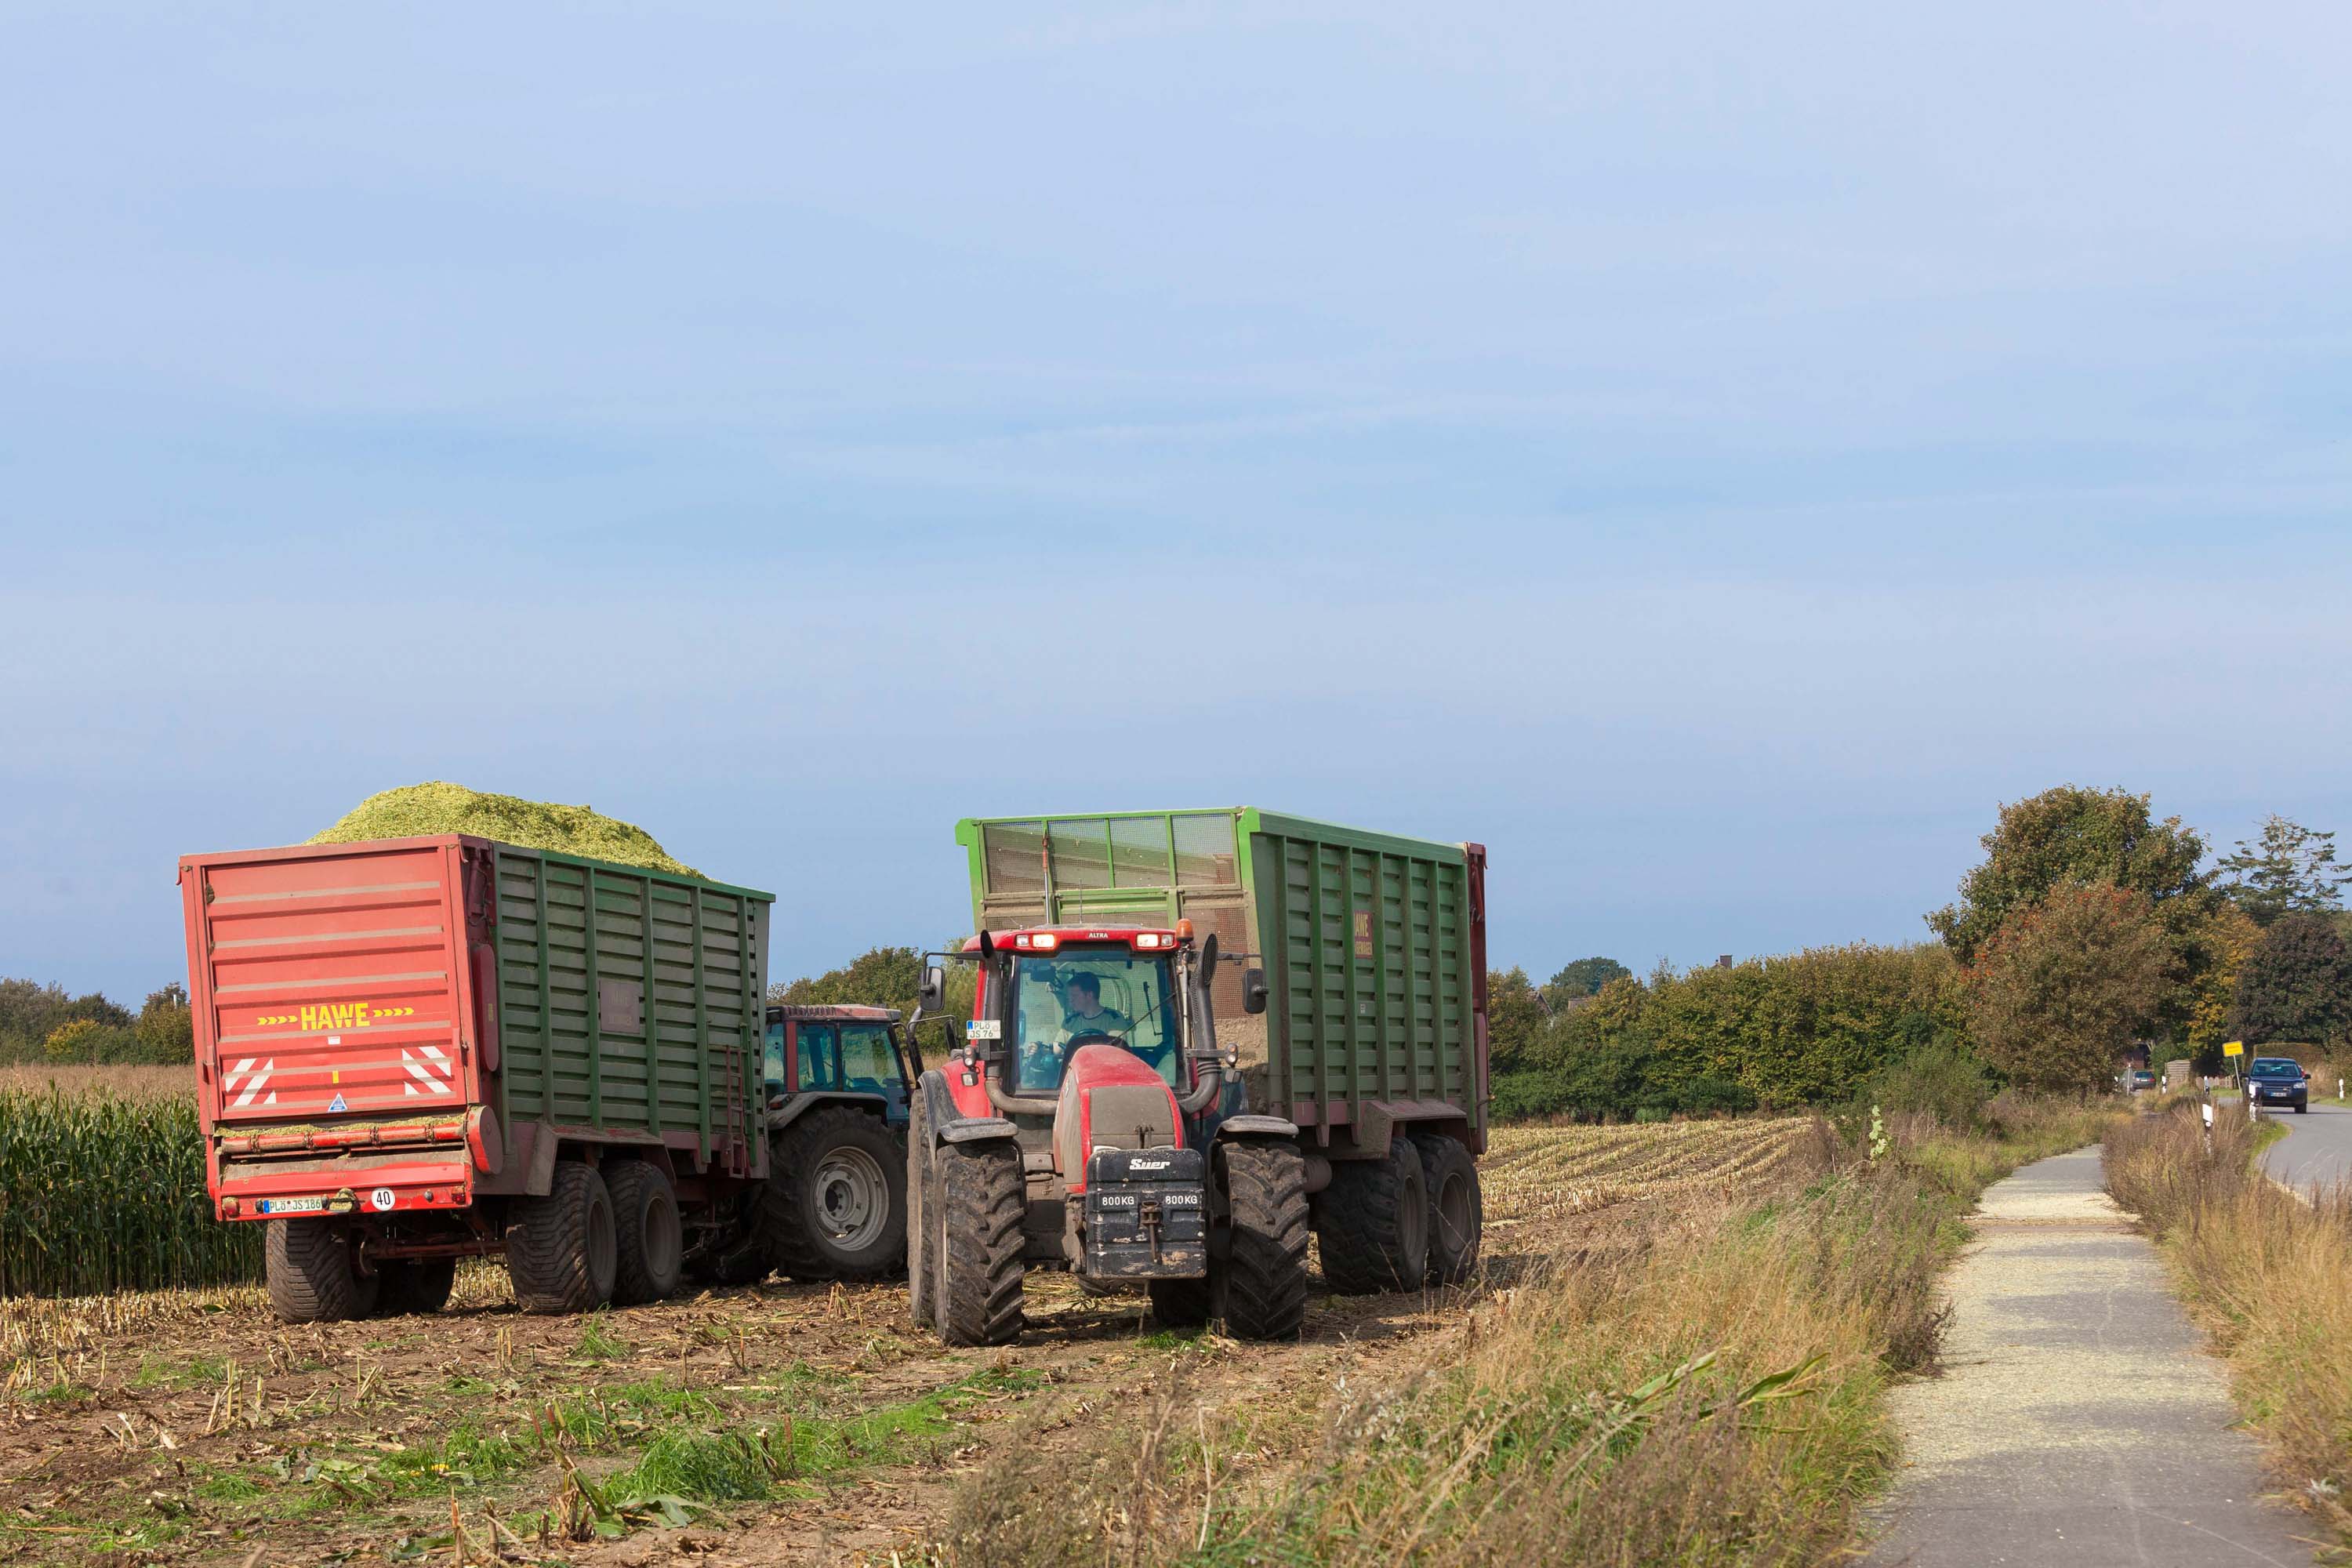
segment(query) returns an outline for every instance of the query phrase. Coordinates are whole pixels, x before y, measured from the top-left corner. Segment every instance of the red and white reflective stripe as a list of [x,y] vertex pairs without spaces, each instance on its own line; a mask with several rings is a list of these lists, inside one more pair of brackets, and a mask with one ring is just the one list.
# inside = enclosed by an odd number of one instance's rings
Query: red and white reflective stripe
[[417,1047],[426,1060],[421,1061],[406,1047],[402,1050],[403,1065],[414,1082],[403,1084],[404,1096],[415,1097],[420,1093],[419,1083],[432,1095],[446,1096],[453,1092],[454,1066],[446,1053],[437,1047],[427,1045]]
[[[251,1106],[266,1087],[275,1069],[274,1058],[262,1062],[257,1071],[255,1058],[241,1058],[230,1071],[223,1074],[223,1092],[235,1091],[234,1107],[242,1108]],[[277,1103],[277,1094],[273,1089],[261,1103],[268,1105]]]

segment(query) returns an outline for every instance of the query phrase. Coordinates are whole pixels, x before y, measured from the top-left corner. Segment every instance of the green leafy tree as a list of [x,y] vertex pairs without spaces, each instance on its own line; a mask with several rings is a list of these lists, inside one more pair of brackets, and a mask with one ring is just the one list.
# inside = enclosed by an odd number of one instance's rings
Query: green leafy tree
[[45,985],[26,979],[0,980],[0,1061],[32,1059],[46,1055],[46,1041],[61,1025],[79,1020],[89,1021],[109,1030],[126,1030],[133,1021],[129,1011],[96,992],[75,998],[56,984]]
[[1532,1060],[1547,1024],[1547,1011],[1523,968],[1516,967],[1507,972],[1489,972],[1487,986],[1490,1070],[1496,1075],[1518,1071]]
[[1926,919],[1964,965],[1975,963],[1980,947],[2016,915],[2067,887],[2107,885],[2140,894],[2181,953],[2219,900],[2209,876],[2199,869],[2207,849],[2201,837],[2174,817],[2153,819],[2149,796],[2120,790],[2086,789],[2069,784],[2002,806],[1994,830],[1981,839],[1987,858],[1962,879],[1959,900]]
[[2222,1071],[2221,1047],[2231,1037],[2230,1016],[2242,971],[2264,936],[2262,928],[2235,903],[2223,902],[2196,935],[2197,957],[2188,997],[2184,1036],[2180,1042],[2201,1073]]
[[2329,919],[2315,912],[2282,915],[2269,926],[2242,968],[2225,1027],[2228,1036],[2253,1045],[2274,1041],[2335,1046],[2352,1034],[2352,952]]
[[90,1018],[75,1018],[61,1024],[46,1037],[43,1043],[44,1055],[54,1063],[97,1061],[106,1026]]
[[1612,958],[1594,956],[1578,960],[1563,967],[1542,988],[1547,998],[1556,1005],[1562,1001],[1595,995],[1611,981],[1633,978],[1630,969]]
[[2273,814],[2266,816],[2257,843],[2239,840],[2236,852],[2219,860],[2222,890],[2258,924],[2265,927],[2292,913],[2323,913],[2342,909],[2342,888],[2352,879],[2352,870],[2336,863],[2334,832],[2317,832]]
[[914,947],[887,946],[874,948],[844,966],[815,975],[770,986],[771,1002],[791,1005],[872,1005],[910,1011],[916,1003],[922,977],[923,955]]
[[185,988],[174,981],[148,995],[131,1028],[142,1060],[164,1065],[194,1060],[193,1014]]
[[2021,910],[1982,943],[1969,975],[1971,1029],[1981,1052],[2014,1082],[2030,1089],[2078,1093],[2095,1092],[2106,1084],[2122,1052],[2159,1010],[2168,989],[2172,948],[2150,900],[2136,890],[2107,885],[2060,887],[2038,902]]

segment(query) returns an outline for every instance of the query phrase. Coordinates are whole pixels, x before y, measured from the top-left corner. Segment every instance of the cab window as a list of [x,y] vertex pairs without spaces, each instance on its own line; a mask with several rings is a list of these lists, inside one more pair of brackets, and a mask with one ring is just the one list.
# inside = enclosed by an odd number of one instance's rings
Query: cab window
[[835,1031],[834,1026],[804,1023],[798,1026],[797,1048],[799,1072],[797,1089],[804,1090],[835,1088],[836,1072],[835,1062]]
[[763,1079],[772,1090],[780,1090],[785,1087],[784,1036],[786,1025],[780,1020],[766,1025],[763,1054]]
[[1176,1025],[1167,1002],[1171,977],[1169,961],[1163,957],[1145,957],[1123,948],[1064,950],[1057,959],[1022,956],[1016,963],[1013,1034],[1019,1092],[1049,1093],[1058,1089],[1072,1043],[1099,1036],[1128,1049],[1154,1068],[1171,1087],[1177,1083]]
[[849,1023],[840,1026],[842,1088],[854,1092],[883,1093],[899,1079],[887,1024],[875,1023]]

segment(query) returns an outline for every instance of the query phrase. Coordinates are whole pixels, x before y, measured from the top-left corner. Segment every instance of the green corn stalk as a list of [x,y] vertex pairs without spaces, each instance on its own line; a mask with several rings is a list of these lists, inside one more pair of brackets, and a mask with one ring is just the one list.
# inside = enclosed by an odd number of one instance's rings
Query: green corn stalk
[[103,1089],[69,1095],[53,1087],[42,1091],[0,1089],[0,1297],[96,1295],[119,1291],[242,1284],[260,1278],[261,1226],[216,1221],[205,1188],[205,1151],[193,1098],[128,1096]]

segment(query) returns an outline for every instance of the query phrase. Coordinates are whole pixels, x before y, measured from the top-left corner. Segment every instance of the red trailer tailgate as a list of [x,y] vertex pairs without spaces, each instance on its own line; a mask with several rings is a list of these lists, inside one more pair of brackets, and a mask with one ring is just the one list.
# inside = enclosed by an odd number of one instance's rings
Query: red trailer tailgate
[[463,841],[454,837],[185,858],[181,868],[197,1025],[200,1088],[206,1119],[212,1123],[310,1122],[345,1116],[462,1115],[477,1099],[476,1065],[459,1047],[471,989],[460,958],[465,936]]

